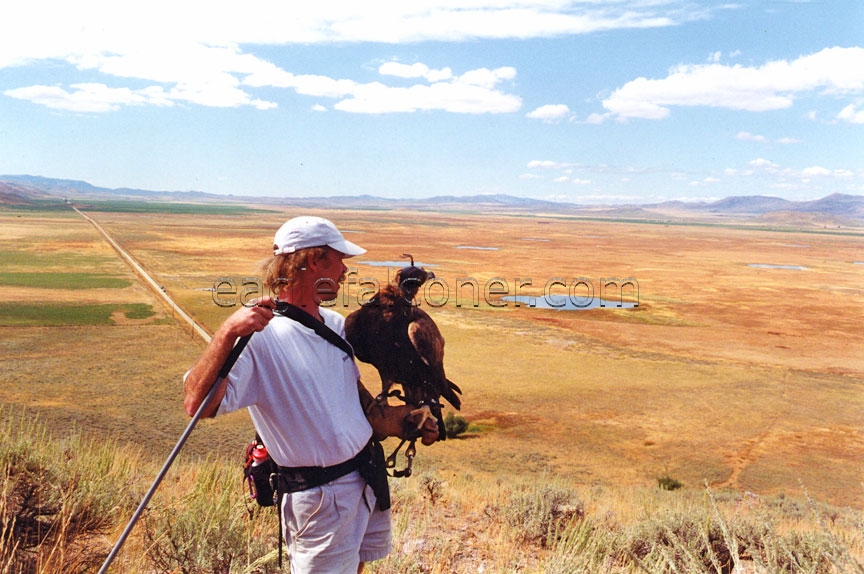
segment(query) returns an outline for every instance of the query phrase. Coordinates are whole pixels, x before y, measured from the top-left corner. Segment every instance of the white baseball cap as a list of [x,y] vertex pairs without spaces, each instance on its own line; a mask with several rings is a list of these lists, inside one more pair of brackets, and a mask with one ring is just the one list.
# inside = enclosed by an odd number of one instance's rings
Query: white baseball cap
[[310,216],[301,216],[292,219],[283,224],[276,233],[274,239],[274,255],[292,253],[298,250],[311,247],[328,246],[349,257],[364,254],[366,250],[351,242],[346,240],[331,221],[320,217]]

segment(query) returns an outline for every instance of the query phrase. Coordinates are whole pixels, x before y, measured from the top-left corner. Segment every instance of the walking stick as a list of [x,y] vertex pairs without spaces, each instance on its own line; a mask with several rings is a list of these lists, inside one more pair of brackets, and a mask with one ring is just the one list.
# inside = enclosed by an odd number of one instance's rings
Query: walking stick
[[98,572],[98,574],[105,574],[149,502],[164,477],[202,415],[216,393],[217,389],[228,374],[251,337],[251,334],[240,338],[233,348],[221,368],[217,377],[205,398],[194,415],[160,471],[121,535]]

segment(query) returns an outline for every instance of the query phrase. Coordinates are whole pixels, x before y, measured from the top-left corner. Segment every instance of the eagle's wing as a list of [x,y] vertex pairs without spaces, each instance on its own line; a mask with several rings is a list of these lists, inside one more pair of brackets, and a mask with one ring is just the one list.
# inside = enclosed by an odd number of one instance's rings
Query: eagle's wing
[[444,339],[434,321],[427,315],[421,312],[417,314],[408,326],[408,336],[414,348],[427,365],[435,367],[443,365],[444,349]]

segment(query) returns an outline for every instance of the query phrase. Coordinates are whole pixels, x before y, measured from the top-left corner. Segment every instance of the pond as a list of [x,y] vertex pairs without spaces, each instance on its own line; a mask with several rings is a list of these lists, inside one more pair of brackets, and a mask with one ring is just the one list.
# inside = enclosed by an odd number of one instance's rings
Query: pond
[[[365,260],[359,261],[356,263],[374,266],[396,267],[400,268],[410,266],[410,261],[407,259],[399,261],[375,261]],[[417,267],[436,267],[439,265],[420,262],[416,262],[413,264]]]
[[763,264],[749,264],[748,266],[753,268],[772,269],[798,270],[808,270],[808,268],[803,266],[793,265],[785,265]]
[[639,303],[624,301],[623,303],[618,300],[611,301],[598,298],[576,297],[571,298],[558,295],[550,295],[545,297],[523,296],[506,296],[501,299],[504,301],[518,303],[518,306],[542,309],[551,309],[568,311],[575,310],[587,310],[601,308],[612,309],[637,308]]

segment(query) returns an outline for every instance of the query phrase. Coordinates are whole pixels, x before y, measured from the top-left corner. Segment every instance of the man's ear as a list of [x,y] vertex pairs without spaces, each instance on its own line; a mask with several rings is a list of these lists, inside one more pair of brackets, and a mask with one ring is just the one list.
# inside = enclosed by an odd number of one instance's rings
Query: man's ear
[[307,251],[304,256],[305,262],[303,269],[313,271],[318,267],[318,261],[311,251]]

